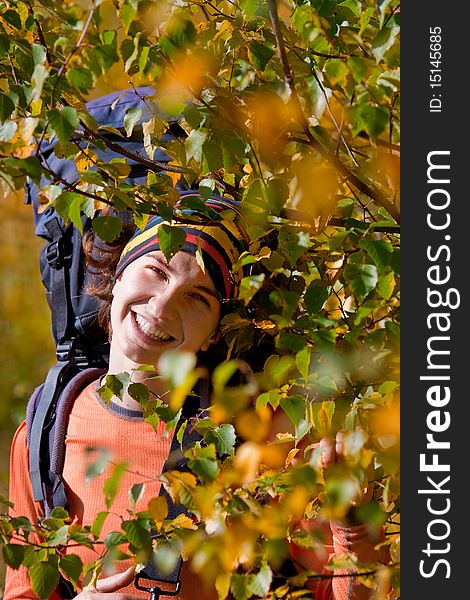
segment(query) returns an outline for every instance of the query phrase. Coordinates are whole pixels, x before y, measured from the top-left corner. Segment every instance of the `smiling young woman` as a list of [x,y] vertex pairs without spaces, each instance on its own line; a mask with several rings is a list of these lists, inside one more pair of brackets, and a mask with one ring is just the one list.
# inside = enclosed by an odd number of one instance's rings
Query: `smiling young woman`
[[[156,365],[163,352],[173,350],[195,353],[207,350],[215,338],[221,311],[221,306],[215,286],[208,274],[203,272],[194,255],[186,252],[178,252],[168,263],[161,251],[155,251],[138,258],[125,269],[114,285],[111,312],[112,337],[109,368],[110,375],[125,372],[133,372],[133,381],[137,382],[149,376],[145,372],[135,370],[142,364]],[[153,379],[145,381],[152,391],[160,395],[166,391],[162,389],[161,380]],[[128,406],[134,407],[136,401],[128,397]]]

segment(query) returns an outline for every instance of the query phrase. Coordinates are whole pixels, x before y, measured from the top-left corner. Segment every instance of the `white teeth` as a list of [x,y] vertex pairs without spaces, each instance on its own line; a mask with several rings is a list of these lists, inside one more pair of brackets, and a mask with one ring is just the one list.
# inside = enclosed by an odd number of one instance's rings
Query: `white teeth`
[[143,317],[139,314],[136,314],[136,321],[141,331],[146,335],[156,340],[161,341],[168,341],[174,338],[155,328]]

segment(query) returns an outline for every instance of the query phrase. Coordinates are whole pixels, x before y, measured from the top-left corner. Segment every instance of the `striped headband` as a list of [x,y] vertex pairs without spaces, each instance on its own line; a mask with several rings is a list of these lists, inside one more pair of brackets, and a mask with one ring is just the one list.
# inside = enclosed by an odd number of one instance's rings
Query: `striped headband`
[[[186,234],[186,239],[180,251],[196,254],[198,248],[202,255],[204,266],[212,280],[221,301],[236,298],[238,286],[243,275],[241,267],[235,274],[232,268],[238,260],[242,252],[248,248],[247,235],[236,222],[236,217],[240,214],[234,201],[224,198],[214,198],[204,201],[204,205],[210,216],[202,215],[192,208],[184,208],[184,200],[194,200],[199,203],[203,201],[199,194],[192,192],[181,194],[181,199],[175,206],[181,209],[182,218],[188,217],[188,223],[182,223],[174,222],[170,225],[184,230]],[[171,224],[158,215],[150,218],[142,230],[137,229],[133,236],[124,248],[116,268],[116,279],[120,276],[126,267],[138,258],[152,251],[161,250],[157,232],[162,224]],[[229,215],[223,212],[231,210],[234,217],[233,221],[225,217]]]

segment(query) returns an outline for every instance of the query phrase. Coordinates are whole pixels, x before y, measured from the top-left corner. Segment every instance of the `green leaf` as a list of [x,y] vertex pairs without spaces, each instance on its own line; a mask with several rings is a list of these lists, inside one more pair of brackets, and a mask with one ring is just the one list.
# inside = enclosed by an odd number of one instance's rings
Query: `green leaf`
[[269,181],[266,188],[266,193],[268,204],[271,214],[278,216],[281,210],[284,206],[289,196],[289,188],[287,183],[285,180],[278,178],[274,178]]
[[125,535],[119,532],[114,531],[109,533],[106,537],[104,542],[106,547],[109,549],[112,549],[122,544],[126,543],[127,539]]
[[394,251],[391,243],[385,240],[362,239],[360,243],[360,247],[364,248],[377,267],[379,271],[382,271],[391,264],[392,256]]
[[376,286],[378,281],[377,267],[375,265],[350,262],[348,262],[344,270],[344,274],[352,291],[360,304]]
[[158,239],[160,244],[160,248],[168,262],[169,262],[174,255],[181,249],[186,239],[186,234],[184,230],[180,228],[168,225],[164,223],[158,228]]
[[22,28],[21,18],[18,12],[12,9],[10,9],[3,12],[2,13],[2,18],[11,25],[15,28],[19,30]]
[[195,42],[197,35],[196,29],[192,21],[185,15],[181,13],[177,13],[168,21],[166,31],[168,37],[172,44],[178,47],[191,45]]
[[119,218],[112,215],[107,215],[105,216],[95,216],[92,221],[92,226],[94,230],[101,239],[106,242],[111,242],[117,239],[123,230],[122,222]]
[[127,468],[127,463],[122,462],[113,466],[113,470],[111,475],[105,482],[103,486],[103,492],[105,497],[105,501],[106,507],[109,510],[111,506],[114,501],[115,497],[119,490],[122,478]]
[[306,346],[296,353],[296,364],[298,369],[304,379],[308,379],[312,351],[311,347]]
[[[74,143],[68,141],[64,142],[58,141],[54,147],[54,152],[58,158],[64,158],[68,159],[72,158],[77,155],[80,150]],[[102,180],[100,175],[101,182]]]
[[388,127],[390,115],[388,109],[382,106],[373,106],[369,104],[364,104],[353,108],[350,113],[353,126],[353,132],[356,136],[360,131],[364,131],[373,138],[377,137]]
[[261,288],[265,279],[265,273],[259,273],[261,274],[247,276],[242,278],[240,285],[238,297],[239,299],[244,301],[245,306],[248,305],[254,296]]
[[14,503],[13,503],[6,498],[1,494],[0,495],[0,505],[2,505],[9,508],[13,508],[14,507]]
[[198,476],[205,481],[213,481],[217,477],[218,471],[218,464],[216,460],[205,458],[199,459],[193,459],[188,462],[188,467]]
[[81,216],[81,207],[84,196],[78,193],[64,191],[54,202],[54,208],[66,222],[71,221],[82,234],[83,232],[83,228]]
[[331,289],[324,280],[314,280],[309,286],[304,296],[305,304],[310,315],[314,315],[320,312],[324,304],[329,297]]
[[130,396],[144,406],[149,400],[149,391],[148,387],[144,384],[140,383],[132,383],[128,386],[127,391]]
[[264,71],[268,63],[274,54],[274,50],[265,43],[254,41],[249,44],[248,49],[248,56],[252,64],[257,70]]
[[188,467],[198,476],[205,481],[213,481],[216,477],[219,470],[215,452],[215,445],[212,444],[206,447],[195,446],[185,453],[185,456],[194,457],[188,463]]
[[212,141],[206,141],[203,145],[203,154],[208,170],[214,172],[222,168],[223,164],[223,155],[222,150],[218,144]]
[[42,44],[33,43],[31,49],[32,47],[32,53],[33,61],[35,65],[40,64],[44,64],[44,61],[45,63],[47,57],[47,53],[45,48]]
[[0,125],[0,142],[10,142],[13,138],[17,130],[17,123],[14,121],[7,121]]
[[286,225],[280,229],[278,241],[279,245],[279,249],[289,262],[294,263],[305,253],[309,246],[310,239],[308,232],[299,229],[299,228]]
[[200,129],[193,129],[185,141],[186,157],[188,161],[193,159],[197,162],[201,162],[203,154],[203,146],[207,139],[208,135],[206,130]]
[[382,29],[386,14],[386,13],[388,6],[395,0],[377,0],[377,7],[380,17],[380,26]]
[[263,408],[269,403],[275,411],[279,405],[280,401],[283,396],[278,390],[270,390],[259,395],[256,401],[256,409]]
[[267,596],[272,582],[273,576],[271,569],[266,563],[255,576],[254,574],[251,580],[249,586],[251,593],[255,595],[263,598]]
[[72,554],[68,554],[63,556],[59,560],[59,566],[64,575],[73,585],[76,590],[83,567],[83,563],[79,556]]
[[367,73],[372,63],[371,60],[361,57],[350,57],[347,59],[347,63],[351,70],[353,76],[356,83],[360,83],[364,81]]
[[9,51],[10,45],[10,41],[9,37],[5,34],[4,33],[0,33],[0,53],[4,55]]
[[150,533],[142,525],[139,521],[131,520],[127,521],[123,521],[121,525],[123,530],[126,534],[128,540],[135,548],[150,551],[152,546]]
[[67,510],[63,507],[55,507],[51,512],[51,518],[65,520],[69,518],[70,518],[70,516]]
[[17,569],[21,565],[25,555],[26,546],[18,544],[7,544],[2,547],[3,558],[5,563],[13,569]]
[[385,27],[381,29],[374,39],[372,43],[372,52],[378,64],[381,61],[385,54],[393,45],[398,34],[400,29],[397,25],[392,27]]
[[190,352],[172,350],[170,351],[164,352],[158,362],[158,372],[167,382],[171,390],[178,387],[178,386],[183,385],[187,377],[193,370],[196,366],[197,358],[195,354]]
[[60,141],[67,141],[78,127],[79,121],[76,110],[72,107],[65,107],[60,110],[53,109],[47,113],[48,118],[52,129]]
[[96,538],[99,538],[100,535],[105,521],[109,513],[106,511],[101,511],[95,517],[91,526],[91,531],[92,535]]
[[333,87],[338,84],[345,84],[349,71],[347,64],[343,60],[335,59],[327,61],[325,69],[328,79],[330,83]]
[[87,452],[98,452],[98,458],[94,462],[87,464],[85,476],[85,480],[87,484],[95,477],[99,476],[102,474],[109,463],[111,456],[110,451],[106,449],[96,449],[90,448]]
[[131,108],[126,111],[123,122],[127,137],[130,137],[136,124],[137,124],[142,115],[142,108]]
[[177,440],[181,446],[183,439],[184,435],[188,425],[188,421],[187,420],[183,422],[179,428],[177,434],[176,433]]
[[251,587],[253,576],[249,575],[233,573],[231,578],[230,585],[230,590],[235,598],[235,600],[248,600],[252,594]]
[[8,95],[4,93],[0,93],[0,122],[4,122],[11,114],[15,108],[15,105],[11,99]]
[[[31,79],[31,102],[36,103],[40,100],[43,88],[44,83],[47,78],[49,74],[49,69],[42,64],[37,64],[34,69]],[[57,113],[57,109],[54,109]]]
[[279,388],[287,382],[292,373],[295,362],[293,357],[289,355],[277,356],[279,355],[271,355],[266,361],[264,365],[263,375],[267,380],[265,389],[275,387]]
[[91,72],[84,68],[79,68],[73,67],[67,71],[66,76],[67,80],[72,88],[75,88],[84,93],[87,93],[93,85],[93,77]]
[[136,3],[132,2],[124,2],[120,4],[119,13],[119,18],[123,27],[124,34],[127,35],[131,24],[137,14]]
[[145,491],[145,484],[143,483],[138,483],[133,485],[129,491],[129,499],[133,508],[135,508],[136,503],[142,498]]
[[67,542],[69,526],[68,525],[64,525],[57,530],[52,533],[47,539],[48,544],[51,546],[61,546],[66,545]]
[[105,380],[106,384],[113,392],[116,396],[120,397],[125,389],[127,389],[130,379],[129,373],[124,372],[119,374],[107,375]]
[[302,437],[308,430],[308,426],[306,418],[306,403],[304,399],[299,396],[287,396],[289,397],[282,398],[280,402],[281,407],[295,426],[295,436],[298,438]]
[[232,424],[224,424],[212,430],[209,430],[204,437],[205,442],[208,444],[214,444],[218,453],[232,455],[234,450],[234,446],[236,439],[235,430]]
[[29,568],[29,575],[33,592],[38,596],[40,600],[47,600],[51,595],[57,586],[59,581],[59,571],[56,566],[48,562],[37,562]]
[[388,272],[380,274],[377,286],[377,290],[382,298],[388,301],[391,297],[395,288],[396,283],[395,276],[392,270]]

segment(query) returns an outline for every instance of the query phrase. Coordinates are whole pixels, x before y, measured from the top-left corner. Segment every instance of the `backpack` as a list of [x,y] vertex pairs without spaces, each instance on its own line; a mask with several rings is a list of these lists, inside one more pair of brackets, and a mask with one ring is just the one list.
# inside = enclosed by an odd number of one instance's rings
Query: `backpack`
[[[106,370],[109,354],[108,334],[99,325],[97,319],[99,302],[82,291],[92,275],[85,271],[83,264],[82,233],[71,223],[66,225],[53,207],[40,212],[39,188],[28,180],[26,187],[26,202],[32,204],[35,218],[36,235],[44,239],[45,244],[40,253],[40,269],[52,320],[52,333],[56,346],[57,363],[49,370],[43,384],[36,388],[27,404],[26,419],[30,472],[34,500],[42,504],[45,516],[49,516],[56,506],[68,507],[62,475],[65,454],[65,438],[69,413],[77,396],[87,385],[101,376]],[[106,137],[126,150],[144,156],[142,123],[149,120],[152,114],[148,100],[156,94],[152,87],[143,87],[113,94],[87,102],[87,110],[99,124],[122,131],[123,137],[111,129],[106,129]],[[47,164],[64,182],[72,183],[79,178],[74,161],[56,157],[53,141],[41,147],[42,155]],[[200,437],[192,428],[186,428],[180,447],[175,433],[171,450],[163,470],[185,468],[186,460],[181,453]],[[136,578],[136,586],[142,578],[174,583],[179,590],[180,560],[171,574],[160,574],[152,563]],[[201,382],[198,392],[199,402],[197,406],[185,404],[177,430],[186,418],[209,406],[208,386]],[[146,183],[147,168],[136,160],[125,158],[131,169],[126,182],[133,185]],[[126,137],[124,118],[126,111],[134,108],[142,110],[142,114],[130,137]],[[187,510],[182,505],[174,505],[162,484],[160,493],[166,496],[170,519]],[[161,141],[180,136],[184,133],[176,121],[167,119],[169,126]],[[71,584],[61,577],[61,597],[66,598],[73,597],[74,593]],[[107,149],[106,151],[96,150],[101,160],[109,160],[120,155]],[[162,163],[168,162],[170,157],[158,149],[153,159]],[[82,215],[83,232],[90,229],[92,220]],[[50,183],[43,176],[40,187]],[[127,215],[118,213],[124,221]],[[77,143],[84,146],[78,137]]]

